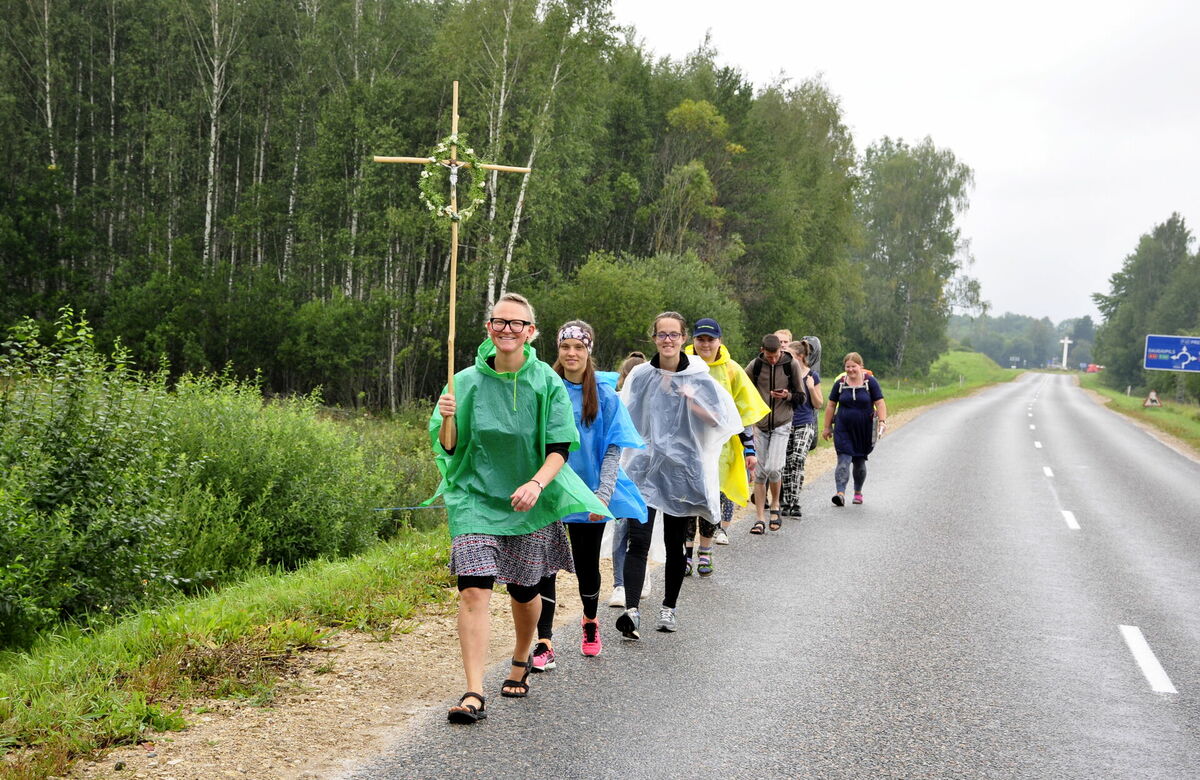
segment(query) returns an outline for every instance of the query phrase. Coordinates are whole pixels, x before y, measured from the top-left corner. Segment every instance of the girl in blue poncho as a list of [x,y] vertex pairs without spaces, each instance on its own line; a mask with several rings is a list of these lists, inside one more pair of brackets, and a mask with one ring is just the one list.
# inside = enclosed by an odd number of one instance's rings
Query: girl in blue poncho
[[442,481],[438,491],[446,505],[452,542],[450,571],[456,575],[460,594],[458,628],[468,691],[447,714],[451,722],[473,723],[486,717],[482,681],[490,634],[489,602],[495,581],[506,585],[510,595],[516,639],[511,672],[500,688],[503,697],[527,696],[531,646],[540,612],[539,583],[561,569],[573,570],[562,517],[579,511],[607,515],[607,509],[570,468],[564,468],[569,451],[578,448],[579,440],[568,395],[559,378],[527,342],[535,332],[533,309],[524,297],[509,293],[494,306],[485,325],[489,339],[480,346],[474,365],[455,374],[454,393],[443,392],[429,424]]
[[[581,443],[579,449],[571,452],[568,462],[570,467],[608,508],[614,517],[628,518],[628,522],[647,522],[647,508],[636,488],[620,468],[619,462],[623,448],[641,448],[645,446],[611,384],[598,381],[591,357],[596,337],[593,328],[583,321],[573,320],[563,325],[557,336],[558,358],[553,368],[560,376],[571,400]],[[563,518],[567,525],[583,611],[581,651],[584,656],[598,656],[602,648],[597,612],[601,584],[600,553],[606,517],[593,513],[576,513]],[[552,637],[556,595],[554,577],[549,577],[541,585],[542,611],[538,626],[538,642],[533,655],[533,669],[541,672],[556,666]]]

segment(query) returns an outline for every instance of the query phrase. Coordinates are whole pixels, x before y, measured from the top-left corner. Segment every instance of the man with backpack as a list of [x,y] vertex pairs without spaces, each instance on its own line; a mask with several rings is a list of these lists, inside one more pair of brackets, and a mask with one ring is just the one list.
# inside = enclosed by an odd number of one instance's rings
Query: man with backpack
[[762,535],[768,526],[766,514],[770,513],[769,526],[771,531],[778,531],[782,524],[779,505],[782,477],[795,407],[802,400],[804,389],[801,383],[801,373],[793,362],[793,357],[783,346],[777,334],[767,334],[763,339],[760,354],[746,366],[746,372],[771,412],[755,425],[755,444],[758,462],[755,474],[754,494],[757,518],[751,529],[750,534]]

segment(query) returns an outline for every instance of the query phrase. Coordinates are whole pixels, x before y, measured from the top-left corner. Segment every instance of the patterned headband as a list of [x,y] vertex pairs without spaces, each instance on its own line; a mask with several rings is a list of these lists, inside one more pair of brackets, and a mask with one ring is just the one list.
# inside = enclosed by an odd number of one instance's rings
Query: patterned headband
[[577,339],[583,343],[589,354],[590,354],[593,348],[593,340],[586,330],[578,326],[571,325],[564,327],[559,331],[556,344],[560,344],[565,339]]

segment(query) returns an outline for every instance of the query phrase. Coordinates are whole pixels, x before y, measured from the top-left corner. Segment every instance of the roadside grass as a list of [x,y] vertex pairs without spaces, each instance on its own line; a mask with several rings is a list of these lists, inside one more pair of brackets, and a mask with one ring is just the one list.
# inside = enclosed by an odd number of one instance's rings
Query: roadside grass
[[234,697],[267,702],[291,654],[326,647],[339,629],[350,628],[388,636],[397,622],[412,617],[424,605],[448,601],[451,594],[444,527],[407,530],[351,559],[311,562],[290,573],[263,573],[207,596],[167,603],[140,612],[98,630],[65,627],[25,651],[0,654],[0,754],[0,777],[28,780],[61,774],[78,758],[113,745],[141,742],[149,733],[186,728],[182,709],[188,700],[204,697]]
[[1002,368],[984,354],[975,352],[951,351],[940,357],[931,367],[927,379],[917,380],[884,378],[880,380],[889,413],[912,409],[967,395],[986,386],[1002,382],[1010,381],[1020,374],[1022,370]]
[[1162,407],[1142,407],[1144,398],[1140,396],[1129,396],[1102,383],[1098,374],[1083,374],[1079,376],[1081,387],[1097,392],[1110,400],[1109,407],[1130,417],[1153,426],[1183,441],[1195,450],[1200,451],[1200,404],[1179,403],[1160,396]]

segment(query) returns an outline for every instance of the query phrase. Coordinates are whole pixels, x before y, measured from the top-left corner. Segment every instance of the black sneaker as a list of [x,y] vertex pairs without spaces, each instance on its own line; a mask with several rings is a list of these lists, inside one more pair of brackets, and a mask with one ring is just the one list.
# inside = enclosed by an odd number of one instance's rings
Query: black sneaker
[[619,616],[615,622],[615,626],[621,633],[624,639],[633,641],[640,640],[639,628],[640,626],[640,612],[638,608],[634,607],[626,610]]

